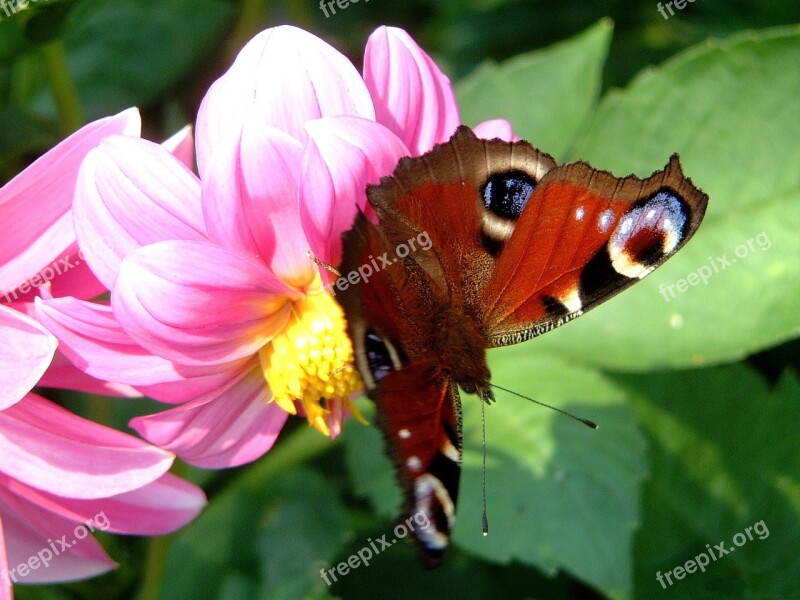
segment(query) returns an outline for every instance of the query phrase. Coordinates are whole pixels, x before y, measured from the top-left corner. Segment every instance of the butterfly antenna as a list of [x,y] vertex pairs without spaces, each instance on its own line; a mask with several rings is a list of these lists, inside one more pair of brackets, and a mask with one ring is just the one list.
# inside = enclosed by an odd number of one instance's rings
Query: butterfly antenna
[[338,277],[342,275],[334,267],[316,257],[311,250],[308,250],[307,253],[308,258],[318,266],[325,269]]
[[343,371],[354,368],[354,366],[350,364],[348,364],[343,366],[336,369],[329,374],[329,377],[333,377]]
[[483,503],[482,526],[482,531],[484,536],[488,536],[488,521],[487,512],[486,489],[486,463],[487,455],[486,432],[486,420],[485,413],[486,401],[481,401],[482,411],[482,497]]
[[556,411],[580,422],[593,429],[597,429],[598,425],[591,420],[579,417],[569,412],[536,400],[514,391],[503,387],[493,383],[490,383],[491,386],[505,392],[519,397]]

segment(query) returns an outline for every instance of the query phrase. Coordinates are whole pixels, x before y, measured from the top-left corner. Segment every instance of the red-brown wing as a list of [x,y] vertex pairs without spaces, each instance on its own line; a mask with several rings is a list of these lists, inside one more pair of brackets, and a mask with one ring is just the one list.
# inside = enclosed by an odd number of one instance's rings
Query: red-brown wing
[[455,521],[461,461],[461,411],[458,391],[435,365],[413,364],[385,376],[370,395],[375,399],[378,411],[378,422],[383,432],[389,455],[393,459],[405,499],[402,517],[418,542],[426,566],[433,567],[441,561],[448,546],[453,525]]
[[707,197],[683,175],[677,156],[673,156],[667,167],[644,180],[635,177],[617,178],[582,162],[553,168],[533,190],[507,242],[498,254],[493,273],[482,294],[482,311],[488,336],[493,346],[506,345],[536,336],[580,315],[646,276],[679,250],[697,230],[705,212]]
[[[355,363],[364,381],[367,394],[376,402],[379,424],[384,434],[388,453],[394,460],[398,481],[405,497],[403,519],[413,518],[408,525],[418,543],[424,563],[429,567],[436,566],[442,559],[448,545],[454,520],[460,470],[460,402],[456,387],[445,374],[445,367],[431,360],[430,338],[435,324],[429,318],[434,293],[431,288],[447,287],[443,283],[432,280],[417,261],[407,258],[394,262],[396,247],[388,238],[387,231],[406,239],[413,231],[404,231],[405,224],[388,218],[383,227],[377,227],[360,215],[354,227],[344,238],[344,261],[339,270],[344,276],[372,262],[370,257],[387,256],[388,264],[372,273],[368,280],[334,289],[347,317],[349,334],[354,345]],[[441,265],[432,265],[433,272],[441,271]]]
[[524,171],[534,184],[556,165],[551,157],[524,142],[509,143],[499,140],[478,139],[469,128],[461,126],[447,143],[437,145],[433,150],[419,157],[401,159],[391,177],[383,177],[380,186],[369,186],[368,193],[370,204],[374,207],[389,247],[393,248],[413,235],[427,234],[432,242],[430,250],[414,252],[408,258],[413,267],[421,269],[432,293],[441,301],[459,310],[464,305],[474,308],[494,267],[493,250],[510,225],[510,220],[496,218],[483,207],[481,187],[496,173]]

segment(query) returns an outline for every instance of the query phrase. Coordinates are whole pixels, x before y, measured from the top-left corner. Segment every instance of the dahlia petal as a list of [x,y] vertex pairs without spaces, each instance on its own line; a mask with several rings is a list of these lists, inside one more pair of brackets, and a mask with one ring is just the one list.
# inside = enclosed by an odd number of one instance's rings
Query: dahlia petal
[[253,355],[283,327],[288,317],[290,290],[262,264],[246,256],[207,242],[179,241],[164,241],[140,249],[124,260],[112,297],[113,310],[123,328],[141,345],[158,355],[184,364],[197,365],[221,364]]
[[[0,489],[0,514],[2,514],[8,557],[10,575],[16,583],[50,583],[77,580],[95,576],[113,569],[117,565],[108,556],[86,527],[27,502],[6,490],[4,484]],[[33,557],[38,557],[41,564],[37,568],[20,570],[18,566],[28,562]],[[44,553],[45,549],[50,551],[50,558]],[[43,558],[49,562],[46,566],[41,562]],[[79,539],[86,531],[86,536]]]
[[[0,292],[13,290],[28,280],[30,276],[51,263],[76,243],[72,222],[71,208],[79,166],[88,152],[107,136],[114,134],[139,135],[140,119],[137,109],[129,109],[117,115],[95,121],[83,127],[43,155],[0,189],[0,223],[6,224],[13,223],[13,227],[6,226],[0,239],[0,264],[4,265],[0,273]],[[36,219],[24,217],[35,213]]]
[[513,133],[512,126],[510,122],[504,119],[494,119],[482,122],[473,128],[473,132],[477,137],[488,140],[497,138],[509,142],[518,141],[521,139]]
[[312,34],[292,26],[280,26],[263,31],[245,45],[229,70],[212,85],[202,102],[197,119],[197,156],[199,171],[204,178],[210,155],[216,151],[228,152],[236,143],[244,127],[259,122],[280,129],[304,143],[307,136],[303,125],[306,121],[325,116],[354,115],[374,120],[374,110],[366,86],[357,71],[345,56]]
[[308,249],[297,209],[299,183],[304,147],[300,142],[279,129],[255,123],[242,132],[241,143],[229,154],[217,157],[207,170],[203,185],[203,208],[211,240],[229,248],[254,256],[267,263],[275,274],[288,284],[300,288],[309,283],[314,277],[316,269],[306,255]]
[[434,144],[447,141],[460,123],[459,110],[450,81],[427,54],[416,43],[407,32],[398,28],[384,26],[377,29],[370,37],[366,46],[364,62],[364,79],[372,97],[378,122],[383,124],[396,133],[414,155],[419,155],[431,149]]
[[104,498],[92,499],[78,499],[66,498],[33,488],[11,478],[0,475],[0,484],[24,501],[73,522],[91,524],[95,529],[116,533],[138,535],[163,535],[179,529],[195,518],[206,504],[206,496],[200,488],[170,473],[166,473],[154,481],[128,492]]
[[18,402],[36,384],[51,362],[57,346],[57,340],[47,330],[34,320],[20,312],[0,305],[0,380],[0,411]]
[[191,125],[186,125],[180,130],[161,144],[164,148],[174,155],[179,160],[190,170],[194,170],[194,142],[193,129]]
[[9,573],[8,557],[6,549],[5,534],[4,524],[2,515],[0,512],[0,600],[13,600],[13,595]]
[[353,117],[337,117],[308,122],[307,127],[311,139],[304,158],[302,181],[300,192],[300,214],[303,226],[312,251],[317,258],[331,265],[339,265],[341,257],[341,234],[352,226],[357,211],[366,205],[366,185],[379,182],[380,177],[391,174],[399,159],[408,154],[408,150],[398,137],[385,127],[375,122]]
[[129,385],[113,382],[99,380],[78,369],[64,355],[60,348],[56,352],[50,365],[38,383],[38,386],[79,391],[91,394],[122,397],[140,397],[144,395]]
[[[71,297],[36,302],[36,316],[60,341],[59,352],[64,354],[86,377],[121,383],[105,384],[118,395],[133,395],[124,392],[128,386],[136,386],[139,391],[155,399],[172,403],[184,402],[222,386],[241,368],[242,362],[209,367],[179,365],[145,350],[128,335],[114,316],[110,306],[80,301]],[[70,386],[68,381],[59,381],[59,387],[75,388]],[[48,385],[49,370],[41,384]]]
[[66,252],[51,263],[41,269],[23,285],[12,291],[4,293],[2,298],[12,302],[32,303],[36,297],[71,296],[88,300],[107,292],[106,288],[94,275],[88,265],[79,252],[77,241],[68,248]]
[[241,465],[257,459],[271,448],[288,416],[286,412],[273,403],[267,403],[268,391],[261,371],[255,367],[236,385],[218,395],[193,401],[181,406],[152,415],[133,419],[129,424],[146,439],[177,454],[181,459],[191,464],[205,468],[222,468]]
[[34,394],[28,394],[22,401],[0,412],[0,456],[4,457],[0,465],[0,471],[33,487],[65,497],[80,498],[100,498],[129,491],[152,481],[168,470],[173,460],[172,454],[149,445],[131,436],[86,420]]
[[61,272],[51,282],[51,294],[58,297],[69,296],[89,300],[106,292],[107,288],[95,277],[86,261],[82,259],[81,253],[77,251],[77,243],[75,250],[58,258],[53,267]]
[[82,252],[96,276],[108,289],[112,289],[121,263],[125,256],[142,246],[167,239],[203,240],[207,237],[200,204],[200,183],[196,176],[162,146],[134,137],[112,136],[87,155],[79,174],[74,205],[74,226]]

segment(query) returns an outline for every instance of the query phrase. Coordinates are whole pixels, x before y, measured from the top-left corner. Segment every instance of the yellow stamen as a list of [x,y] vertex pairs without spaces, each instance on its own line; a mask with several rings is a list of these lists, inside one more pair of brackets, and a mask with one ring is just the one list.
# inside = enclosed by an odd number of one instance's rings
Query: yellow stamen
[[356,370],[351,367],[353,360],[352,344],[347,334],[343,311],[328,293],[308,294],[292,303],[292,314],[286,327],[259,351],[259,359],[266,380],[272,392],[272,401],[291,414],[296,414],[295,401],[299,401],[310,424],[327,436],[331,434],[326,418],[331,412],[328,401],[339,400],[360,420],[364,420],[349,400],[350,395],[362,388],[363,384]]

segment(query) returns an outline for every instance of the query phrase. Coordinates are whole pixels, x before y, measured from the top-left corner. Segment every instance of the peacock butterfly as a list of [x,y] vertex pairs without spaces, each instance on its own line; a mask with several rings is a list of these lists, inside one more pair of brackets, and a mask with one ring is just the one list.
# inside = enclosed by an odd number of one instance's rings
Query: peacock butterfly
[[[380,256],[385,266],[360,284],[348,286],[337,295],[345,314],[358,368],[369,396],[377,403],[377,416],[405,498],[405,517],[423,511],[431,526],[414,531],[425,564],[431,568],[442,561],[455,519],[461,460],[461,411],[458,387],[488,403],[493,401],[486,349],[525,341],[570,321],[648,275],[683,246],[701,225],[708,198],[684,176],[676,154],[664,169],[643,180],[634,176],[619,178],[581,162],[557,166],[553,158],[523,141],[482,140],[462,125],[450,139],[420,157],[401,159],[392,175],[366,191],[377,222],[359,213],[352,229],[344,234],[342,272],[351,273]],[[432,243],[427,251],[409,252],[406,242],[426,234]]]

